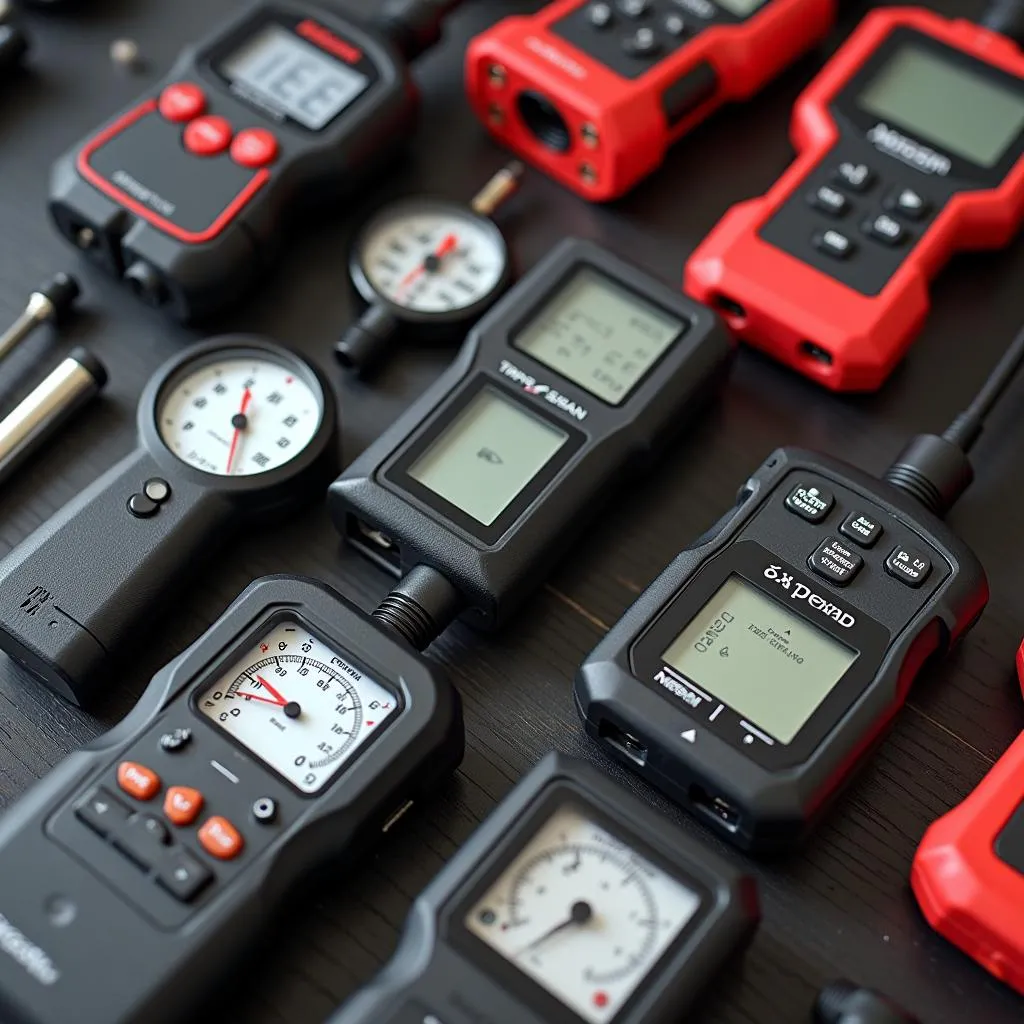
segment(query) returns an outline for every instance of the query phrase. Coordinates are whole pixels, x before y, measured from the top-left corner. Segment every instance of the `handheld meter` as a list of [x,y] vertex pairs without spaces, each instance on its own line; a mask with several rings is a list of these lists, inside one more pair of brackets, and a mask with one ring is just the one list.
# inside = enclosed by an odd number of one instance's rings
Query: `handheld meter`
[[382,437],[348,467],[329,489],[329,506],[336,524],[352,545],[404,582],[386,609],[416,647],[430,642],[457,611],[478,628],[497,628],[526,596],[627,471],[639,471],[716,392],[733,355],[731,341],[713,313],[591,243],[569,239],[532,270],[472,330],[451,367]]
[[[139,448],[88,487],[0,562],[0,648],[61,695],[75,703],[87,703],[103,680],[112,658],[124,651],[151,627],[150,617],[191,577],[206,556],[240,528],[282,518],[319,494],[336,467],[336,416],[332,394],[315,368],[279,346],[258,338],[239,335],[215,339],[190,348],[164,365],[149,382],[138,404]],[[68,573],[68,565],[86,564],[88,572]]]
[[186,321],[205,317],[231,304],[274,260],[298,205],[317,208],[369,176],[398,150],[410,130],[417,103],[407,63],[433,40],[427,28],[436,28],[456,0],[392,0],[382,5],[377,27],[297,0],[266,0],[248,8],[203,40],[185,50],[166,79],[72,149],[54,168],[49,208],[61,233],[101,268],[121,279],[144,300]]
[[[412,800],[428,793],[462,760],[463,732],[459,699],[448,681],[405,644],[332,590],[311,580],[278,575],[253,583],[200,639],[156,675],[135,710],[117,727],[59,765],[0,818],[0,870],[18,883],[3,887],[0,908],[9,935],[18,935],[17,951],[0,959],[0,1017],[18,1024],[154,1024],[181,1020],[235,962],[300,879],[336,858],[353,858],[369,847]],[[100,983],[115,964],[117,984]]]
[[734,206],[688,260],[684,287],[689,294],[721,310],[736,336],[831,389],[870,390],[879,387],[901,359],[923,325],[929,309],[931,281],[955,252],[1003,247],[1015,236],[1024,217],[1024,56],[1006,36],[962,20],[950,21],[921,8],[898,8],[871,13],[801,97],[794,110],[791,133],[798,158],[764,197]]
[[911,876],[912,888],[924,915],[934,929],[1001,980],[1024,995],[1024,926],[1019,909],[1024,903],[1024,737],[1022,733],[975,790],[963,803],[929,827],[915,855]]
[[395,956],[379,976],[332,1019],[330,1024],[412,1024],[437,1020],[485,1020],[497,1024],[664,1024],[676,1021],[727,958],[748,942],[760,917],[755,884],[588,765],[552,753],[527,775],[416,900]]
[[835,20],[837,0],[555,0],[533,15],[507,18],[472,41],[467,54],[467,87],[474,111],[495,138],[529,162],[590,201],[607,201],[625,194],[660,165],[670,147],[724,103],[748,99],[826,35]]

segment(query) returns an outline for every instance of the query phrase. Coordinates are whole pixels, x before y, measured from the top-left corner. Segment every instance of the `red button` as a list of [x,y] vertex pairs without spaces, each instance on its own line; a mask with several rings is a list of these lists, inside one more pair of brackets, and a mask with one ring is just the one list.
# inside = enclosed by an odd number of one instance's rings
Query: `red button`
[[225,118],[211,115],[198,118],[190,122],[185,129],[183,139],[185,147],[196,156],[214,156],[224,151],[230,146],[234,130]]
[[275,136],[268,130],[260,128],[242,130],[237,136],[231,146],[231,156],[240,165],[255,169],[267,166],[275,160],[279,152],[279,143]]
[[146,766],[133,762],[125,761],[118,766],[117,777],[120,788],[134,798],[141,801],[147,801],[153,798],[160,789],[161,781],[158,775]]
[[178,83],[168,86],[162,93],[159,102],[160,113],[168,120],[178,124],[188,122],[203,114],[206,108],[206,98],[199,86],[189,83]]
[[164,813],[175,825],[184,826],[192,824],[198,816],[202,808],[204,801],[203,795],[194,788],[179,786],[174,786],[168,790],[164,804]]
[[226,819],[218,815],[207,820],[199,830],[197,835],[200,843],[209,854],[221,860],[230,860],[237,856],[243,848],[244,840],[236,828]]

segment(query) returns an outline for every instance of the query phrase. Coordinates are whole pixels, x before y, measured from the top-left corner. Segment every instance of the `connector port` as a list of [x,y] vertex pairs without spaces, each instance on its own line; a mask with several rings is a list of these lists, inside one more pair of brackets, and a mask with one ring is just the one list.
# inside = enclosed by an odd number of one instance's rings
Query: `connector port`
[[622,730],[607,720],[601,720],[598,731],[599,738],[641,767],[645,766],[647,761],[647,749],[640,739]]
[[401,577],[401,551],[398,543],[380,530],[353,516],[348,516],[346,536],[350,545],[387,572],[397,577]]
[[689,787],[689,801],[696,811],[714,820],[719,827],[724,827],[729,833],[737,833],[741,820],[740,812],[722,797],[709,795],[701,786],[694,784]]

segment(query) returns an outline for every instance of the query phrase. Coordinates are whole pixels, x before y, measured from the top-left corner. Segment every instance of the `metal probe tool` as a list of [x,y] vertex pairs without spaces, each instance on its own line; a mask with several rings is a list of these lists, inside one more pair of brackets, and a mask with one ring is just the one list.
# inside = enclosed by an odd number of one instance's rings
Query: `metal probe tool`
[[52,280],[31,294],[25,310],[0,337],[0,362],[39,327],[48,322],[60,325],[71,311],[80,293],[80,287],[76,279],[66,273],[58,273]]

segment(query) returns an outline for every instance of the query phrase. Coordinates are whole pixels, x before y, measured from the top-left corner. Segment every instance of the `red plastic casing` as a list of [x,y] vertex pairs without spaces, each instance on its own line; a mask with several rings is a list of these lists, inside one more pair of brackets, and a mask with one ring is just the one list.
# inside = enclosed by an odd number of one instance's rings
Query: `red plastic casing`
[[965,801],[932,825],[927,831],[915,855],[911,877],[912,888],[929,925],[1003,982],[1024,994],[1024,876],[994,854],[994,843],[1024,799],[1024,732]]
[[[904,25],[1019,77],[1024,77],[1024,56],[1010,40],[965,20],[952,21],[920,8],[893,8],[870,13],[796,102],[791,123],[791,140],[799,156],[765,196],[733,206],[687,261],[683,289],[694,298],[719,308],[733,332],[741,339],[831,389],[842,391],[876,390],[888,377],[919,333],[930,308],[929,284],[956,251],[997,249],[1010,243],[1024,219],[1024,159],[1020,159],[998,188],[957,194],[947,203],[878,296],[866,296],[759,238],[760,230],[797,191],[837,141],[839,133],[828,106],[892,31]],[[824,365],[800,347],[807,341],[831,354],[832,364]],[[722,295],[743,306],[746,316],[731,314],[718,304]]]
[[[670,146],[726,102],[746,100],[824,38],[836,20],[836,0],[772,0],[743,23],[706,27],[637,79],[626,78],[556,34],[551,27],[591,0],[555,0],[533,15],[508,17],[474,39],[467,50],[466,83],[473,110],[498,142],[588,200],[602,202],[622,196],[661,165]],[[568,152],[556,152],[539,141],[519,116],[516,100],[526,90],[538,92],[555,104],[568,126],[572,141]],[[672,126],[661,103],[667,89],[705,62],[713,67],[718,81],[714,92]],[[593,147],[584,140],[583,125],[594,126],[599,141]]]

